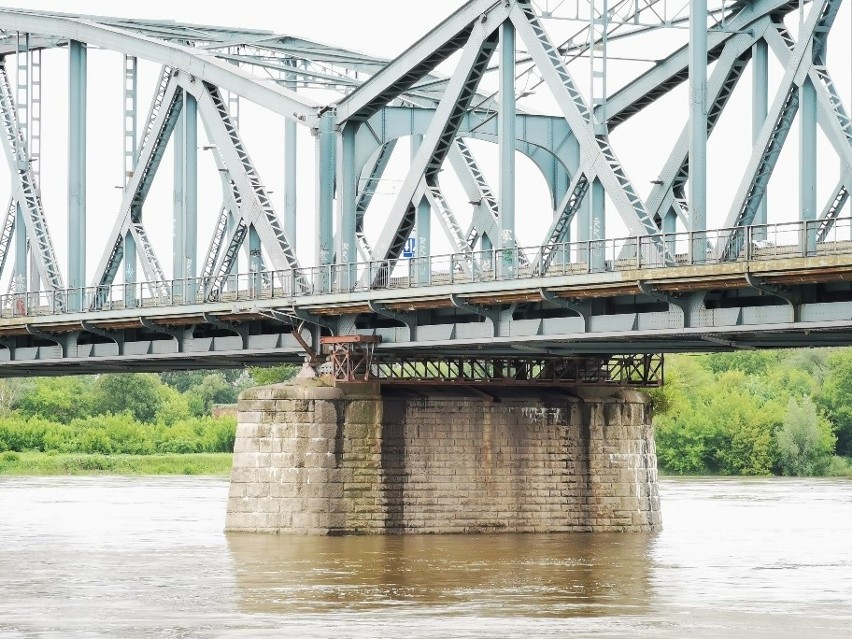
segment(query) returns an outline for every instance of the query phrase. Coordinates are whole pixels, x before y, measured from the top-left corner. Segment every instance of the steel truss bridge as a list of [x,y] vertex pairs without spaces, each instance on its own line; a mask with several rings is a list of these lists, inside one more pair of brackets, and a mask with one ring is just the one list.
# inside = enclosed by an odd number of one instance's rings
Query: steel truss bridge
[[[373,371],[383,377],[517,379],[652,382],[662,374],[656,353],[852,343],[852,123],[826,60],[842,0],[742,0],[737,2],[646,0],[471,0],[392,61],[267,31],[0,9],[0,136],[10,170],[11,192],[0,229],[0,376],[227,366],[314,358],[330,350],[342,377]],[[122,92],[123,137],[116,133],[116,158],[123,152],[121,206],[109,213],[87,201],[87,98],[110,82],[88,78],[89,59],[105,50],[124,58],[114,86]],[[723,119],[746,120],[728,104],[746,70],[751,77],[750,143],[724,221],[708,222],[708,138]],[[683,87],[690,91],[675,114],[666,106],[664,125],[679,131],[647,197],[639,194],[609,135]],[[52,91],[41,70],[48,57],[66,56],[68,168],[65,184],[42,183],[40,172],[44,97]],[[283,211],[279,213],[240,130],[240,103],[250,102],[282,122]],[[771,183],[793,205],[794,219],[770,220],[770,181],[793,125],[798,126],[798,182]],[[50,187],[67,190],[67,263],[60,263],[41,193]],[[173,148],[173,205],[166,215],[147,200],[169,146]],[[615,88],[613,65],[649,45],[669,47]],[[209,238],[200,235],[199,188],[222,191]],[[535,166],[546,206],[531,212],[518,159]],[[297,200],[297,166],[312,153],[313,201]],[[213,156],[218,183],[198,184],[199,148]],[[147,111],[141,110],[140,79],[144,68],[159,70]],[[818,178],[829,163],[840,175],[831,193],[820,193]],[[88,243],[87,225],[111,228],[104,243]],[[313,246],[296,246],[296,227],[313,229]],[[311,131],[313,148],[296,148],[300,127]],[[816,152],[820,129],[829,143],[829,158]],[[383,211],[377,204],[387,183],[394,189]],[[550,97],[543,110],[535,100],[541,93]],[[86,255],[101,256],[92,272]],[[378,363],[356,362],[365,352]]]

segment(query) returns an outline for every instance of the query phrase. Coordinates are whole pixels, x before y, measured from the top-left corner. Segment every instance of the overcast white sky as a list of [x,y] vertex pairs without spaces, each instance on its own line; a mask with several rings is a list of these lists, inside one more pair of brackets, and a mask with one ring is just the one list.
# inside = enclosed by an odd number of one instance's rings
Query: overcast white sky
[[[4,1],[5,6],[113,16],[139,17],[272,30],[387,57],[398,54],[462,4],[457,0],[432,0],[425,2],[326,0],[319,2],[269,2],[242,0],[238,3],[154,1],[122,3],[106,0],[48,0]],[[104,235],[112,225],[120,205],[121,153],[121,56],[93,50],[89,58],[88,200],[89,204],[89,280],[102,251]],[[67,145],[67,56],[63,50],[44,54],[44,137],[41,166],[45,206],[60,258],[64,265]],[[686,118],[686,86],[614,133],[613,144],[641,195],[647,194]],[[709,225],[721,226],[750,150],[750,76],[747,72],[710,143]],[[279,118],[243,103],[241,127],[245,140],[279,211],[283,209],[282,160],[283,126]],[[519,240],[526,245],[538,244],[549,219],[543,179],[521,158],[517,167],[522,180],[518,195]],[[167,272],[171,272],[171,160],[168,153],[144,214]],[[304,263],[313,263],[313,139],[303,130],[299,140],[299,253]],[[797,182],[798,125],[789,138],[772,185],[770,221],[794,219],[797,188],[774,188]],[[832,36],[829,66],[849,110],[850,106],[852,42],[850,2],[844,2]],[[199,258],[203,256],[220,202],[218,180],[212,160],[201,157],[199,204]],[[839,163],[824,139],[820,140],[820,204],[837,180]],[[383,209],[389,207],[403,168],[392,170],[367,227],[374,237],[382,223]],[[140,120],[145,117],[157,68],[142,65],[140,73]],[[619,84],[648,65],[634,62],[610,65],[614,84]],[[495,165],[487,145],[474,146],[496,189]],[[652,58],[662,42],[673,42],[684,35],[682,31],[642,42]],[[612,215],[608,216],[608,236],[623,236],[623,225]],[[575,74],[581,88],[588,87],[587,63],[581,60]],[[770,52],[772,81],[776,83],[782,71]],[[8,191],[8,175],[0,176],[0,193]],[[566,29],[565,23],[549,23],[555,31]],[[459,201],[459,218],[470,218]],[[436,236],[433,245],[438,250],[442,245]],[[459,190],[448,183],[451,195]],[[199,135],[200,145],[205,141],[203,131]]]

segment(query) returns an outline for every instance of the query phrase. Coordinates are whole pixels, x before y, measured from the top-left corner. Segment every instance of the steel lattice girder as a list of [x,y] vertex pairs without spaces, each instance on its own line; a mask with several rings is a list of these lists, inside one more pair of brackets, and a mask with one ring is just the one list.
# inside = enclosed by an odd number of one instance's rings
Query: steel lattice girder
[[[477,237],[499,225],[499,212],[489,187],[459,135],[496,140],[496,130],[490,119],[498,106],[493,99],[476,95],[476,77],[487,62],[486,48],[476,51],[477,61],[447,79],[431,75],[436,65],[463,47],[481,27],[493,34],[500,23],[510,19],[529,48],[527,62],[534,63],[561,105],[567,136],[553,135],[554,119],[550,117],[550,140],[539,131],[515,144],[534,159],[548,179],[557,216],[546,235],[535,267],[546,270],[555,245],[562,239],[590,184],[599,179],[633,233],[655,236],[660,217],[673,206],[688,176],[682,135],[647,203],[640,200],[606,138],[593,131],[594,114],[575,86],[562,57],[565,50],[553,44],[527,0],[511,3],[471,1],[401,56],[392,62],[298,39],[289,39],[266,32],[138,21],[0,10],[0,26],[32,32],[33,46],[57,46],[72,38],[156,62],[166,60],[182,84],[174,90],[179,111],[181,91],[189,91],[214,105],[204,109],[218,142],[235,152],[227,162],[216,153],[221,168],[245,173],[224,186],[226,209],[241,221],[226,238],[227,218],[223,210],[203,269],[206,278],[226,276],[249,226],[259,231],[274,268],[298,268],[295,252],[259,184],[245,148],[231,134],[236,130],[222,114],[221,90],[229,90],[302,122],[314,128],[321,111],[328,116],[329,129],[349,123],[359,125],[356,158],[381,149],[367,175],[380,176],[398,133],[367,144],[360,141],[377,134],[371,123],[410,103],[409,118],[422,120],[420,132],[430,134],[425,150],[415,161],[375,254],[394,261],[413,221],[413,203],[426,194],[458,253],[469,253]],[[798,3],[775,0],[760,0],[733,5],[727,12],[724,27],[708,34],[708,59],[718,61],[711,84],[708,132],[712,130],[748,60],[750,44],[764,37],[787,71],[763,132],[770,131],[766,145],[759,140],[742,184],[748,184],[737,222],[750,223],[754,207],[759,203],[798,100],[796,89],[808,78],[817,90],[820,122],[846,167],[821,217],[830,223],[848,200],[852,175],[852,125],[822,59],[822,49],[841,0],[815,2],[798,44],[789,36],[779,20]],[[143,249],[139,258],[148,281],[166,279],[141,221],[141,207],[159,160],[143,139],[137,166],[138,183],[130,188],[95,281],[99,284],[111,283],[122,257],[123,239],[129,232]],[[680,49],[608,99],[607,119],[614,127],[686,79],[686,49]],[[305,57],[304,75],[319,78],[353,93],[324,107],[275,83],[263,82],[226,61],[276,68],[295,57]],[[61,274],[54,258],[34,179],[30,195],[17,194],[33,211],[24,221],[40,257],[40,277],[54,289],[61,289]],[[471,201],[478,200],[477,213],[467,232],[460,228],[434,177],[447,156],[456,168]],[[372,255],[363,231],[364,215],[372,195],[369,185],[355,191],[355,228],[359,251]],[[0,245],[5,260],[6,232],[14,227],[14,216],[7,216]],[[168,138],[169,121],[160,119],[156,135]],[[519,113],[517,122],[531,123],[542,117]],[[353,77],[358,69],[370,77],[365,81]],[[340,180],[358,168],[345,166]],[[310,64],[324,61],[331,66],[324,70]],[[231,53],[230,46],[243,46],[243,54]]]

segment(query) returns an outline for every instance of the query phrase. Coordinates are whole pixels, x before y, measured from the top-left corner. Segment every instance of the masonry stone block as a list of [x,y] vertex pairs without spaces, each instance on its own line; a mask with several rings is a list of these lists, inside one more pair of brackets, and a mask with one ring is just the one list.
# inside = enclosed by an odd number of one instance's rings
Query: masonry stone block
[[333,387],[312,383],[253,388],[241,396],[226,527],[230,531],[308,534],[647,531],[661,528],[653,431],[646,395],[635,391],[604,389],[539,390],[493,389],[494,400],[451,387],[354,385]]

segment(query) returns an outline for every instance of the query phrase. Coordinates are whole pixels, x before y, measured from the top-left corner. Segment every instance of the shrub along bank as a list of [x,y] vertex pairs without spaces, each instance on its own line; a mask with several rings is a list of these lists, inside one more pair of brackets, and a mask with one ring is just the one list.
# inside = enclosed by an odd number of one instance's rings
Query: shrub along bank
[[284,366],[220,372],[202,371],[153,374],[114,374],[94,376],[0,380],[0,474],[67,474],[107,472],[126,474],[220,474],[229,470],[237,422],[233,417],[211,417],[210,412],[214,404],[233,403],[242,389],[256,385],[274,383],[288,379],[296,370],[295,366]]
[[721,354],[669,356],[666,360],[666,385],[651,392],[654,409],[658,462],[662,471],[674,474],[720,474],[727,475],[852,476],[852,469],[846,457],[852,455],[852,348],[789,351],[756,351]]

